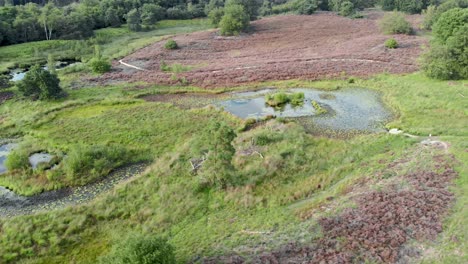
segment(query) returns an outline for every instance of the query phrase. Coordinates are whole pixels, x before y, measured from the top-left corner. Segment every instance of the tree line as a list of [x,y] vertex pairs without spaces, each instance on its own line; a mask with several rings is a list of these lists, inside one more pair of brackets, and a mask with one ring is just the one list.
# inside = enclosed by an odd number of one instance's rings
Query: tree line
[[205,7],[210,0],[105,0],[85,0],[79,1],[62,0],[48,1],[44,0],[28,1],[0,0],[0,45],[7,45],[41,40],[60,39],[83,39],[93,35],[93,30],[108,27],[118,27],[129,20],[136,26],[130,29],[139,30],[145,25],[150,26],[162,19],[188,19],[206,16]]

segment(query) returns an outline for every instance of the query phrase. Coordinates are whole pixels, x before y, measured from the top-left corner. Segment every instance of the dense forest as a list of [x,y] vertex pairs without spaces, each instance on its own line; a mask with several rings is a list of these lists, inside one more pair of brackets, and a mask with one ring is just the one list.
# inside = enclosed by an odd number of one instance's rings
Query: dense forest
[[[457,6],[464,7],[468,6],[468,0],[452,0],[448,1],[436,0],[412,0],[408,1],[394,0],[373,0],[369,1],[359,0],[205,0],[108,0],[101,1],[95,0],[85,0],[81,1],[71,0],[0,0],[0,45],[8,45],[33,41],[57,39],[84,39],[93,35],[93,30],[108,27],[119,27],[123,24],[127,24],[130,30],[137,31],[153,28],[156,22],[165,19],[189,19],[209,16],[215,26],[219,26],[225,5],[240,4],[251,20],[255,19],[260,15],[264,16],[283,13],[311,14],[317,10],[329,10],[337,12],[342,15],[359,18],[358,10],[379,5],[385,10],[397,10],[410,13],[418,13],[431,6],[439,6],[443,1],[446,6]],[[239,13],[235,8],[230,8],[230,12]],[[247,25],[246,21],[239,21],[242,25]],[[234,33],[234,29],[227,33]]]

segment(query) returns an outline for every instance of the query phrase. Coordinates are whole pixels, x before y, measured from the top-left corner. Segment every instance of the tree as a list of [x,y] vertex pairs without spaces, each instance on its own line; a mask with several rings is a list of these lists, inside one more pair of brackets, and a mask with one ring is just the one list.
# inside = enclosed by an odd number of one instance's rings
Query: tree
[[442,14],[433,27],[434,35],[434,40],[431,44],[431,49],[427,53],[423,55],[423,63],[422,67],[424,71],[429,77],[433,78],[446,80],[451,79],[468,79],[468,9],[462,9],[456,8],[448,11]]
[[349,16],[355,13],[354,3],[353,5],[353,3],[349,1],[346,1],[341,4],[339,14],[342,16]]
[[110,253],[100,259],[100,263],[105,264],[126,264],[130,263],[135,264],[152,264],[156,263],[161,264],[175,264],[176,262],[174,252],[174,248],[163,239],[156,237],[152,237],[140,235],[133,235],[114,246],[113,246]]
[[206,140],[208,153],[206,162],[203,164],[200,176],[207,185],[223,188],[232,183],[232,173],[234,170],[232,163],[232,159],[235,153],[235,149],[231,142],[235,139],[236,135],[232,128],[224,123],[212,122],[208,127],[207,135],[210,135],[210,139]]
[[41,10],[41,16],[40,14],[39,20],[43,26],[44,31],[46,40],[50,40],[52,39],[52,35],[54,31],[60,25],[61,17],[62,19],[62,14],[58,8],[52,3],[54,2],[50,2],[44,6]]
[[224,15],[224,9],[222,8],[217,8],[213,9],[209,12],[208,17],[210,21],[210,22],[213,26],[218,27],[221,20]]
[[224,15],[219,23],[221,35],[230,36],[234,35],[238,35],[239,33],[247,28],[249,24],[249,16],[242,5],[234,4],[227,4],[224,10]]
[[441,43],[444,43],[460,28],[467,24],[468,24],[468,9],[455,8],[448,11],[442,14],[437,21],[437,22],[433,27],[433,34],[436,40]]
[[62,90],[60,86],[60,81],[56,75],[52,74],[48,71],[41,68],[40,65],[35,65],[28,71],[24,79],[17,84],[19,90],[25,97],[29,97],[35,99],[37,98],[41,100],[53,99],[58,97],[62,94]]
[[259,12],[260,12],[260,15],[264,16],[268,16],[273,14],[272,6],[272,2],[271,4],[270,0],[264,0]]
[[254,20],[256,19],[258,15],[258,11],[260,6],[259,2],[256,0],[227,0],[225,4],[225,6],[234,5],[241,5],[244,9],[248,16],[250,20]]
[[295,3],[294,8],[298,14],[306,15],[310,15],[314,13],[317,10],[318,6],[318,1],[316,0],[301,0],[296,2]]
[[141,9],[141,20],[144,25],[152,25],[156,23],[158,21],[163,19],[164,17],[164,11],[162,7],[158,5],[154,4],[144,4]]
[[119,27],[122,23],[122,22],[117,9],[113,7],[109,7],[105,12],[105,22],[106,26],[115,27]]
[[126,17],[128,28],[132,31],[140,31],[141,29],[141,23],[140,14],[137,9],[132,9],[127,13]]

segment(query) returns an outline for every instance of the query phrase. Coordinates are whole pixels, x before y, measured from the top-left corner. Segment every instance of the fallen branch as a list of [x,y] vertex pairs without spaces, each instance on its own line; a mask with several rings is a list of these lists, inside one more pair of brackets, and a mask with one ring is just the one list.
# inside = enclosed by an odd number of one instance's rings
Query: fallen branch
[[145,69],[141,68],[137,66],[136,66],[123,62],[123,60],[119,60],[119,63],[125,66],[138,70],[143,71],[148,71]]

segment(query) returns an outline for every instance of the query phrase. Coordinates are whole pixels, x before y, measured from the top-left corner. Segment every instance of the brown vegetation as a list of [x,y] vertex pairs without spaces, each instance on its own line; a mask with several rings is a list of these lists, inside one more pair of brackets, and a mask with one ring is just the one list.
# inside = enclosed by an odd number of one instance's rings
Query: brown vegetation
[[[418,69],[416,59],[421,51],[421,45],[426,42],[425,38],[418,36],[396,35],[395,39],[400,43],[400,48],[396,50],[385,49],[384,43],[388,36],[381,34],[376,23],[382,16],[381,12],[368,13],[366,19],[352,19],[335,15],[331,13],[322,13],[309,16],[288,15],[265,18],[252,23],[253,29],[251,33],[235,37],[220,37],[216,31],[208,31],[178,36],[174,38],[181,48],[177,50],[167,50],[163,48],[164,40],[142,49],[122,60],[128,63],[142,68],[146,71],[140,71],[116,64],[113,72],[105,75],[101,81],[108,80],[143,81],[165,84],[178,84],[182,78],[189,84],[205,87],[217,87],[269,80],[304,79],[321,79],[345,75],[366,76],[381,72],[400,73],[412,72]],[[189,65],[193,67],[190,71],[176,74],[160,71],[160,61],[171,64]],[[412,16],[410,20],[417,24],[418,17]]]

